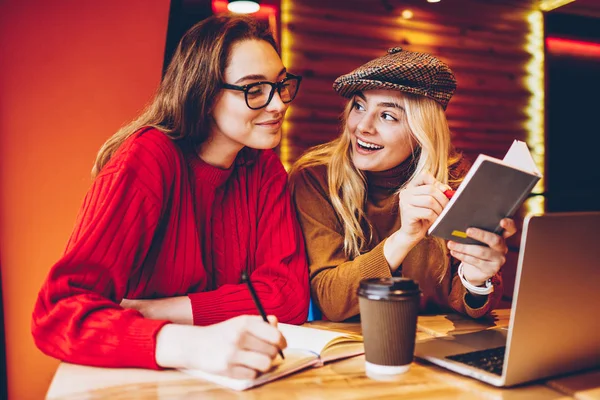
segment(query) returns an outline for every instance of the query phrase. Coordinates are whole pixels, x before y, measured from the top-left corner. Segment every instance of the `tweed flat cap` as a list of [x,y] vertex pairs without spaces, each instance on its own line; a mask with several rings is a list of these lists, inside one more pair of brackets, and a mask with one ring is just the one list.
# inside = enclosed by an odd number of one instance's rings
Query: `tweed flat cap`
[[371,89],[390,89],[425,96],[439,102],[445,110],[456,88],[456,79],[450,68],[444,63],[432,55],[403,50],[399,47],[388,49],[388,54],[368,62],[348,74],[343,75],[337,78],[333,85],[334,90],[343,96],[349,98],[356,92]]

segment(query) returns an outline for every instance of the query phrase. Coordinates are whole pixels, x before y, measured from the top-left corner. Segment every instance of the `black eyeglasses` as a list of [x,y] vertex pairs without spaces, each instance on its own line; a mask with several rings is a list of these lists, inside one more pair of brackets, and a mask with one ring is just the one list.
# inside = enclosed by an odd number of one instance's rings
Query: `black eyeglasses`
[[244,92],[246,104],[251,109],[255,110],[263,108],[269,104],[273,97],[276,89],[283,103],[290,103],[297,95],[302,77],[288,73],[284,79],[276,83],[265,81],[257,82],[246,85],[240,86],[223,83],[222,88],[240,91]]

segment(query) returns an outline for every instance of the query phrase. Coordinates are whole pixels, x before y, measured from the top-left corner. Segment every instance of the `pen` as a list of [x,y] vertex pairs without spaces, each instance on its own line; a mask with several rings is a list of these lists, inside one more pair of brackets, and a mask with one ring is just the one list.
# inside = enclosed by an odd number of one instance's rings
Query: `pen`
[[[250,292],[252,298],[262,318],[265,322],[269,323],[268,319],[256,293],[246,272],[247,271],[242,271],[242,282],[246,283]],[[279,354],[283,360],[285,359],[284,355],[281,349],[279,349]]]
[[450,189],[448,190],[447,190],[443,192],[445,196],[449,199],[451,199],[455,193],[455,191]]

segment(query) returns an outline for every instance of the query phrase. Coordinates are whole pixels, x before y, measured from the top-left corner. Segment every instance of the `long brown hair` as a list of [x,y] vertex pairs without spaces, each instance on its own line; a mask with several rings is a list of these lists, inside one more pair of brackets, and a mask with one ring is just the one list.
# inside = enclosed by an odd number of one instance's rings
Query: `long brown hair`
[[277,51],[276,43],[267,25],[260,23],[248,16],[238,16],[224,15],[211,17],[198,23],[188,30],[182,38],[166,71],[162,81],[153,99],[138,118],[119,129],[99,150],[92,172],[93,178],[98,174],[125,140],[142,127],[153,127],[161,131],[174,140],[185,139],[193,146],[197,146],[207,139],[210,123],[210,110],[224,80],[224,72],[229,62],[231,46],[236,42],[253,39],[267,41]]

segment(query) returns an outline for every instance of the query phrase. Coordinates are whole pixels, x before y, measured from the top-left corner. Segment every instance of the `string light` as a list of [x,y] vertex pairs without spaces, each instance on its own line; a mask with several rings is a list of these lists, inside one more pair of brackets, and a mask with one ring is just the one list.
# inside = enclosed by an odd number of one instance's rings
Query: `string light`
[[[291,50],[292,44],[292,35],[288,28],[288,25],[291,21],[291,14],[292,0],[281,0],[281,48],[282,62],[286,68],[291,69],[292,61],[292,54]],[[282,136],[279,148],[279,153],[280,159],[285,169],[289,171],[291,164],[291,153],[289,137],[288,136],[291,125],[289,119],[293,108],[291,104],[282,123]]]
[[402,18],[406,19],[410,19],[413,18],[414,14],[411,10],[407,9],[404,9],[401,14]]
[[[532,56],[524,69],[526,69],[525,86],[531,94],[525,112],[528,118],[525,125],[526,131],[526,141],[530,147],[532,156],[540,172],[544,175],[545,139],[544,128],[544,90],[544,29],[542,11],[533,11],[527,17],[529,31],[527,35],[525,49]],[[528,199],[525,205],[526,212],[538,214],[543,212],[545,207],[545,200],[543,196],[535,196]],[[545,180],[542,176],[533,190],[534,193],[545,193]]]

